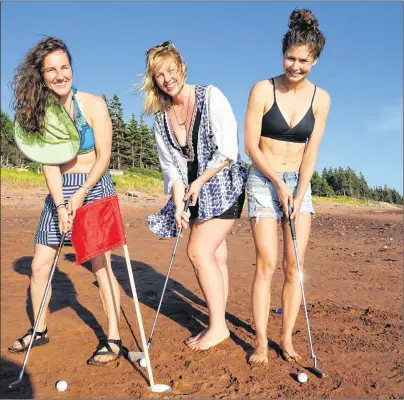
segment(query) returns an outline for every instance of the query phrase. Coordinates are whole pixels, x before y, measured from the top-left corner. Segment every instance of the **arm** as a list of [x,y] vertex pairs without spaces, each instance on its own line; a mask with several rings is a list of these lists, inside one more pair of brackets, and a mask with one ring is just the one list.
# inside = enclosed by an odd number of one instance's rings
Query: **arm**
[[225,167],[238,160],[238,140],[237,123],[230,104],[228,100],[218,88],[211,86],[209,96],[209,106],[210,116],[213,138],[217,148],[203,173],[192,183],[184,199],[185,200],[192,196],[191,206],[195,206],[202,186]]
[[291,218],[295,218],[298,212],[305,193],[314,172],[319,147],[324,133],[331,102],[330,97],[327,92],[322,92],[322,97],[319,99],[320,103],[315,115],[315,125],[303,155],[300,171],[299,181],[295,196],[294,205],[294,209]]
[[[64,199],[62,184],[62,179],[60,170],[59,166],[43,165],[43,169],[46,181],[47,186],[50,194],[54,202],[56,207],[61,204],[65,204]],[[68,214],[67,210],[65,206],[57,207],[57,211],[59,222],[59,228],[60,232],[67,232],[70,230],[71,226],[68,219]]]
[[[107,169],[110,163],[112,140],[112,125],[107,106],[104,100],[100,97],[94,96],[91,103],[91,114],[92,127],[94,134],[95,143],[96,159],[90,171],[86,180],[85,185],[90,191],[100,179]],[[68,210],[73,220],[77,210],[83,203],[87,193],[83,187],[81,187],[70,197],[68,205]]]
[[287,213],[289,203],[293,205],[293,196],[290,190],[282,179],[277,174],[270,162],[264,155],[259,146],[262,124],[262,118],[264,113],[265,101],[266,95],[268,91],[268,85],[266,81],[257,82],[251,90],[245,117],[244,132],[245,151],[248,156],[261,172],[267,176],[275,186],[278,192],[279,199],[282,205],[283,209]]
[[180,174],[174,164],[172,157],[160,132],[157,122],[155,122],[153,128],[156,141],[160,164],[164,179],[165,193],[168,194],[172,193],[173,200],[175,208],[175,217],[177,229],[180,227],[182,218],[186,219],[182,223],[183,229],[187,227],[188,218],[183,214],[183,207],[185,188]]
[[157,122],[155,122],[153,128],[155,138],[156,142],[160,165],[165,181],[165,185],[164,190],[165,194],[173,194],[173,198],[176,197],[177,188],[181,187],[180,182],[183,185],[181,176],[174,164],[172,157],[160,132],[159,126]]

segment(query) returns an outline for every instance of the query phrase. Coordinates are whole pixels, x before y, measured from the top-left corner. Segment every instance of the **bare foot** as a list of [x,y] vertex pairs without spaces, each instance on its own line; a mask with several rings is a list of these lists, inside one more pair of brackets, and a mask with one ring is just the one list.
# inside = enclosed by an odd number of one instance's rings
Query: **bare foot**
[[200,339],[207,331],[207,329],[205,329],[200,332],[200,333],[195,336],[188,338],[185,342],[185,344],[189,345],[191,343],[195,342],[195,341]]
[[257,344],[253,354],[250,357],[248,362],[251,364],[267,364],[268,362],[268,342],[269,341],[266,340],[262,341],[257,341]]
[[225,340],[230,337],[230,333],[226,326],[223,329],[213,330],[209,328],[203,336],[197,340],[189,344],[189,347],[194,350],[203,350],[201,351],[207,350],[217,345]]
[[296,361],[294,362],[299,362],[303,359],[302,358],[294,349],[292,343],[290,342],[282,341],[281,339],[280,345],[283,355],[286,361],[291,362]]

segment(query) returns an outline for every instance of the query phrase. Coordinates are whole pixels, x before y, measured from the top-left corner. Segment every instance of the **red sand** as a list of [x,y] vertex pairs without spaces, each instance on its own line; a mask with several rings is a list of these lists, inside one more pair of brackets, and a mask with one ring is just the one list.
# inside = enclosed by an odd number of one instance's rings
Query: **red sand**
[[[329,376],[321,380],[310,374],[307,384],[299,384],[294,377],[303,367],[285,362],[278,354],[281,317],[271,312],[268,328],[270,343],[269,363],[263,367],[251,366],[246,362],[254,341],[250,297],[255,261],[254,248],[246,215],[234,225],[233,232],[228,236],[230,288],[227,316],[231,339],[208,352],[195,353],[182,342],[207,323],[207,310],[185,251],[186,238],[181,240],[151,349],[151,359],[156,383],[172,384],[174,390],[168,395],[152,395],[147,388],[146,371],[124,359],[112,366],[104,367],[87,366],[86,361],[93,352],[106,324],[93,275],[86,267],[75,267],[73,248],[64,248],[54,278],[51,311],[48,320],[50,344],[32,349],[23,386],[9,391],[6,385],[17,378],[23,359],[23,354],[11,354],[6,349],[30,327],[27,304],[30,265],[33,252],[33,239],[45,192],[3,190],[2,194],[1,269],[1,398],[127,398],[131,397],[202,398],[403,398],[402,310],[403,220],[402,209],[346,207],[320,204],[317,208],[306,258],[305,287],[315,349],[321,369]],[[158,209],[162,202],[162,198],[150,199],[143,197],[134,201],[120,195],[128,242],[147,338],[150,332],[173,246],[174,240],[160,240],[146,228],[144,217]],[[122,311],[121,333],[124,344],[131,350],[139,351],[140,339],[122,248],[113,253],[114,270],[122,289]],[[294,337],[295,348],[302,355],[308,354],[308,343],[303,312],[298,317]],[[272,309],[279,307],[283,276],[279,265],[272,284]],[[65,393],[56,392],[55,383],[59,380],[66,380],[70,386]],[[308,356],[305,366],[312,365]]]

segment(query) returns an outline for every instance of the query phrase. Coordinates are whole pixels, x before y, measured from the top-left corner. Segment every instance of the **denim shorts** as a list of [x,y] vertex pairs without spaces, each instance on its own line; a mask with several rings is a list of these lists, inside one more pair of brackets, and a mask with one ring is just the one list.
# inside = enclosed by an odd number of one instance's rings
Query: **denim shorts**
[[[251,166],[248,172],[247,185],[246,185],[248,196],[248,219],[254,218],[258,221],[259,218],[272,218],[278,221],[283,217],[283,214],[276,187],[274,185],[260,170],[253,166]],[[299,172],[284,172],[277,175],[283,180],[284,180],[294,196],[295,195],[299,179]],[[301,205],[300,214],[314,214],[314,210],[312,202],[311,189],[310,182],[304,196]]]

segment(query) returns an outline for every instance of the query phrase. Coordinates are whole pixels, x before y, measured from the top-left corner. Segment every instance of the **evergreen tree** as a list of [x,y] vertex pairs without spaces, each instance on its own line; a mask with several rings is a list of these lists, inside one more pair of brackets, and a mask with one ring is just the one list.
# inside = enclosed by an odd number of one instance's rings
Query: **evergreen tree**
[[14,166],[22,167],[25,163],[29,162],[29,161],[18,148],[14,140],[14,122],[10,119],[9,115],[1,110],[0,122],[1,130],[1,141],[0,162],[1,166],[9,167]]
[[359,178],[359,190],[360,196],[362,199],[366,199],[370,197],[370,193],[368,185],[364,176],[360,171]]
[[138,143],[139,165],[141,168],[148,167],[150,168],[159,166],[159,160],[155,140],[153,131],[144,123],[143,119],[141,119],[139,128],[140,134],[140,138]]
[[113,168],[117,168],[119,171],[123,166],[124,156],[128,146],[125,135],[125,124],[123,118],[123,110],[118,96],[115,93],[113,97],[109,103],[113,134],[112,139],[112,145],[111,160],[110,164]]
[[314,171],[311,181],[312,194],[316,196],[320,196],[322,194],[320,194],[322,190],[321,187],[321,182],[322,178],[320,176],[317,171]]
[[134,114],[132,114],[129,122],[126,128],[126,138],[129,145],[128,148],[128,153],[127,164],[133,167],[140,167],[138,152],[137,154],[138,147],[138,143],[140,139],[140,135],[139,126]]

